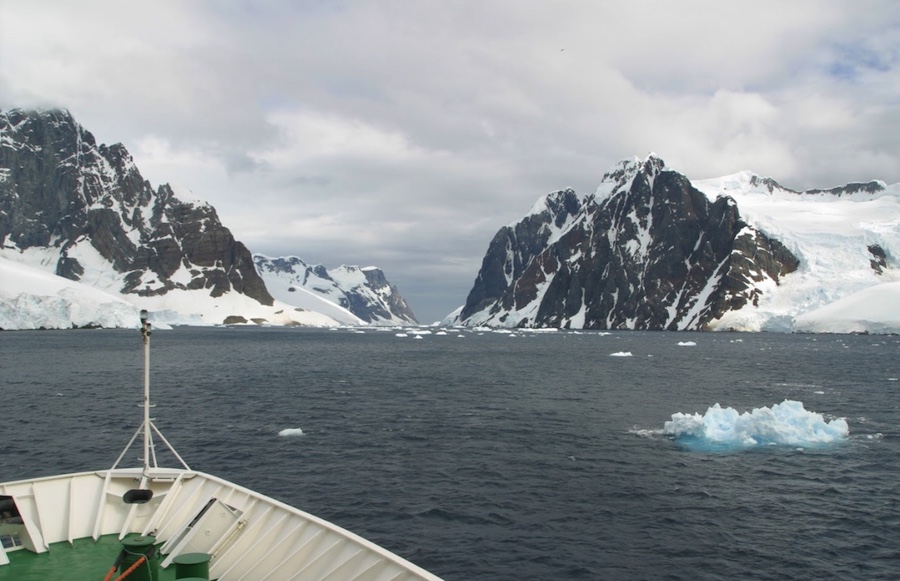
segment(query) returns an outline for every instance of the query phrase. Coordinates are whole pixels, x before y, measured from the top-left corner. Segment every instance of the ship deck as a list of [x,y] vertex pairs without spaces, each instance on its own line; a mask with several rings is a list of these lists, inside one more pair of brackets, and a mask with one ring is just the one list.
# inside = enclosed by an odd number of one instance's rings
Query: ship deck
[[[354,579],[358,581],[439,581],[438,577],[394,554],[334,524],[229,481],[201,472],[153,467],[146,475],[140,468],[75,473],[0,484],[0,497],[9,516],[0,520],[0,535],[15,535],[23,549],[1,553],[0,563],[0,581],[22,581],[52,579],[102,580],[120,554],[120,535],[153,536],[159,541],[161,581],[174,579],[174,561],[183,555],[199,553],[210,555],[209,573],[212,578],[233,581],[254,581],[260,579],[305,579],[327,581]],[[135,490],[153,492],[152,499],[142,503],[129,503],[124,499]]]
[[[101,580],[108,572],[120,551],[121,545],[116,534],[100,536],[96,542],[91,538],[77,539],[71,544],[67,541],[51,544],[48,552],[37,554],[27,550],[20,550],[8,552],[9,564],[0,567],[0,581],[44,581],[48,579],[58,579]],[[168,569],[159,568],[159,581],[173,581],[175,577],[175,566],[171,565]]]

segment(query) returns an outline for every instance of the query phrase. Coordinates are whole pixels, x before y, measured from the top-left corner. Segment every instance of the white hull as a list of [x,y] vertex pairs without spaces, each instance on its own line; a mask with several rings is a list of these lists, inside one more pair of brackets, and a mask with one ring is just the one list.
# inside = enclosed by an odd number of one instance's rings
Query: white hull
[[[143,468],[87,472],[0,484],[0,495],[13,496],[24,525],[5,525],[0,534],[17,533],[24,549],[40,553],[49,551],[51,543],[116,534],[121,538],[130,533],[155,536],[161,544],[161,566],[166,567],[179,553],[210,553],[210,577],[221,581],[340,580],[378,581],[439,580],[436,576],[392,553],[344,529],[278,501],[214,476],[192,470],[151,468],[147,479],[143,477]],[[145,504],[126,504],[122,499],[126,491],[139,488],[153,490],[153,498]],[[5,552],[0,546],[0,567],[9,562]]]

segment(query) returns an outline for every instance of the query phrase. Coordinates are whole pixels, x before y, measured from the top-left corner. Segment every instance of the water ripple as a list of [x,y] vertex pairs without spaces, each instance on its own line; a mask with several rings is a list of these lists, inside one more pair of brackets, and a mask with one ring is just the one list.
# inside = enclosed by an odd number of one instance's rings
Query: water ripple
[[[761,335],[634,333],[539,334],[518,342],[490,332],[453,342],[432,334],[419,341],[399,341],[389,333],[360,334],[294,329],[178,329],[154,334],[153,377],[159,427],[193,467],[229,478],[345,526],[450,580],[541,579],[894,579],[900,550],[900,413],[889,377],[900,377],[899,338]],[[139,421],[140,367],[139,338],[126,331],[0,332],[0,378],[6,421],[0,423],[0,475],[3,479],[110,466]],[[785,400],[802,400],[826,418],[847,417],[850,441],[831,449],[762,448],[722,454],[685,449],[662,434],[662,424],[678,411],[703,411],[715,401],[743,412]],[[607,355],[618,350],[642,355],[624,360]],[[279,437],[288,429],[302,430],[303,437]],[[689,350],[676,344],[684,339],[698,339]]]

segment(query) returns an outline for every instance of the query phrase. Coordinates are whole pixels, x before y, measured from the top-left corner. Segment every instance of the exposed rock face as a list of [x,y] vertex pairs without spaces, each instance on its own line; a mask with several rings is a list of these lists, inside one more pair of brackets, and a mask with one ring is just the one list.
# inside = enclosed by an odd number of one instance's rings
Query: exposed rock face
[[266,306],[274,302],[256,271],[249,251],[221,224],[214,209],[205,203],[180,200],[167,184],[154,191],[143,178],[123,145],[97,145],[92,134],[81,127],[66,110],[32,112],[14,110],[0,114],[0,253],[40,253],[42,261],[52,260],[56,275],[101,286],[102,271],[110,266],[119,276],[105,283],[108,289],[127,294],[160,295],[174,289],[207,289],[214,298],[232,290],[250,296]]
[[417,319],[408,305],[395,286],[389,283],[381,269],[374,267],[367,267],[360,270],[368,283],[364,288],[371,292],[361,293],[362,288],[356,287],[350,291],[345,291],[348,297],[356,297],[350,301],[350,310],[355,313],[367,313],[369,318],[360,317],[371,322],[382,320],[400,320],[411,323],[417,323]]
[[331,271],[320,265],[309,265],[296,256],[272,258],[256,254],[252,256],[257,269],[268,287],[278,300],[298,307],[313,308],[308,302],[310,294],[326,301],[352,314],[358,321],[345,317],[339,312],[321,310],[333,318],[348,324],[363,322],[377,325],[400,324],[416,324],[416,318],[397,288],[389,283],[381,270],[373,267],[342,266]]
[[825,194],[831,195],[839,197],[846,195],[850,195],[862,193],[867,194],[876,194],[885,190],[886,186],[885,182],[878,180],[874,180],[867,182],[852,182],[848,184],[828,189],[813,189],[801,191],[792,190],[783,186],[773,179],[769,177],[761,177],[756,175],[752,175],[749,180],[749,184],[754,187],[773,193],[780,191],[806,195]]
[[702,329],[725,312],[759,299],[763,282],[774,281],[797,268],[798,260],[782,244],[743,222],[734,201],[724,196],[713,202],[693,187],[685,175],[666,169],[662,160],[652,155],[645,161],[634,160],[623,162],[605,176],[599,191],[582,202],[570,191],[552,193],[518,224],[501,228],[491,243],[474,286],[458,319],[465,325],[560,327],[599,329]]
[[825,190],[817,189],[806,190],[801,193],[808,194],[815,194],[820,193],[838,196],[848,195],[861,193],[874,194],[881,192],[887,188],[885,182],[877,180],[866,182],[853,182],[846,185]]
[[491,242],[481,268],[461,314],[461,319],[467,319],[474,314],[492,305],[504,297],[514,281],[518,280],[536,257],[545,251],[552,235],[566,228],[581,209],[581,203],[574,191],[570,189],[553,193],[538,201],[531,213],[518,223],[501,228]]
[[870,261],[871,268],[879,275],[883,274],[885,269],[889,267],[886,262],[887,256],[883,248],[877,244],[873,244],[866,247],[873,258]]

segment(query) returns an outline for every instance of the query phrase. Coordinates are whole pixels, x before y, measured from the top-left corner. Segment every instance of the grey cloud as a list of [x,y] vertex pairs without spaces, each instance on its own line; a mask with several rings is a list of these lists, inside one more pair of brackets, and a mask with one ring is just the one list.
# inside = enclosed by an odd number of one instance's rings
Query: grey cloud
[[[617,159],[655,151],[672,166],[698,179],[750,169],[798,189],[872,178],[900,182],[899,95],[900,5],[890,0],[859,3],[842,0],[630,2],[523,2],[516,1],[187,3],[169,0],[141,4],[37,0],[0,4],[0,107],[62,105],[103,142],[122,141],[153,180],[180,182],[216,207],[228,227],[255,252],[296,255],[329,266],[348,263],[380,265],[425,321],[435,319],[462,303],[494,231],[524,214],[539,195],[567,186],[587,194]],[[162,145],[154,149],[140,146],[152,138]]]

